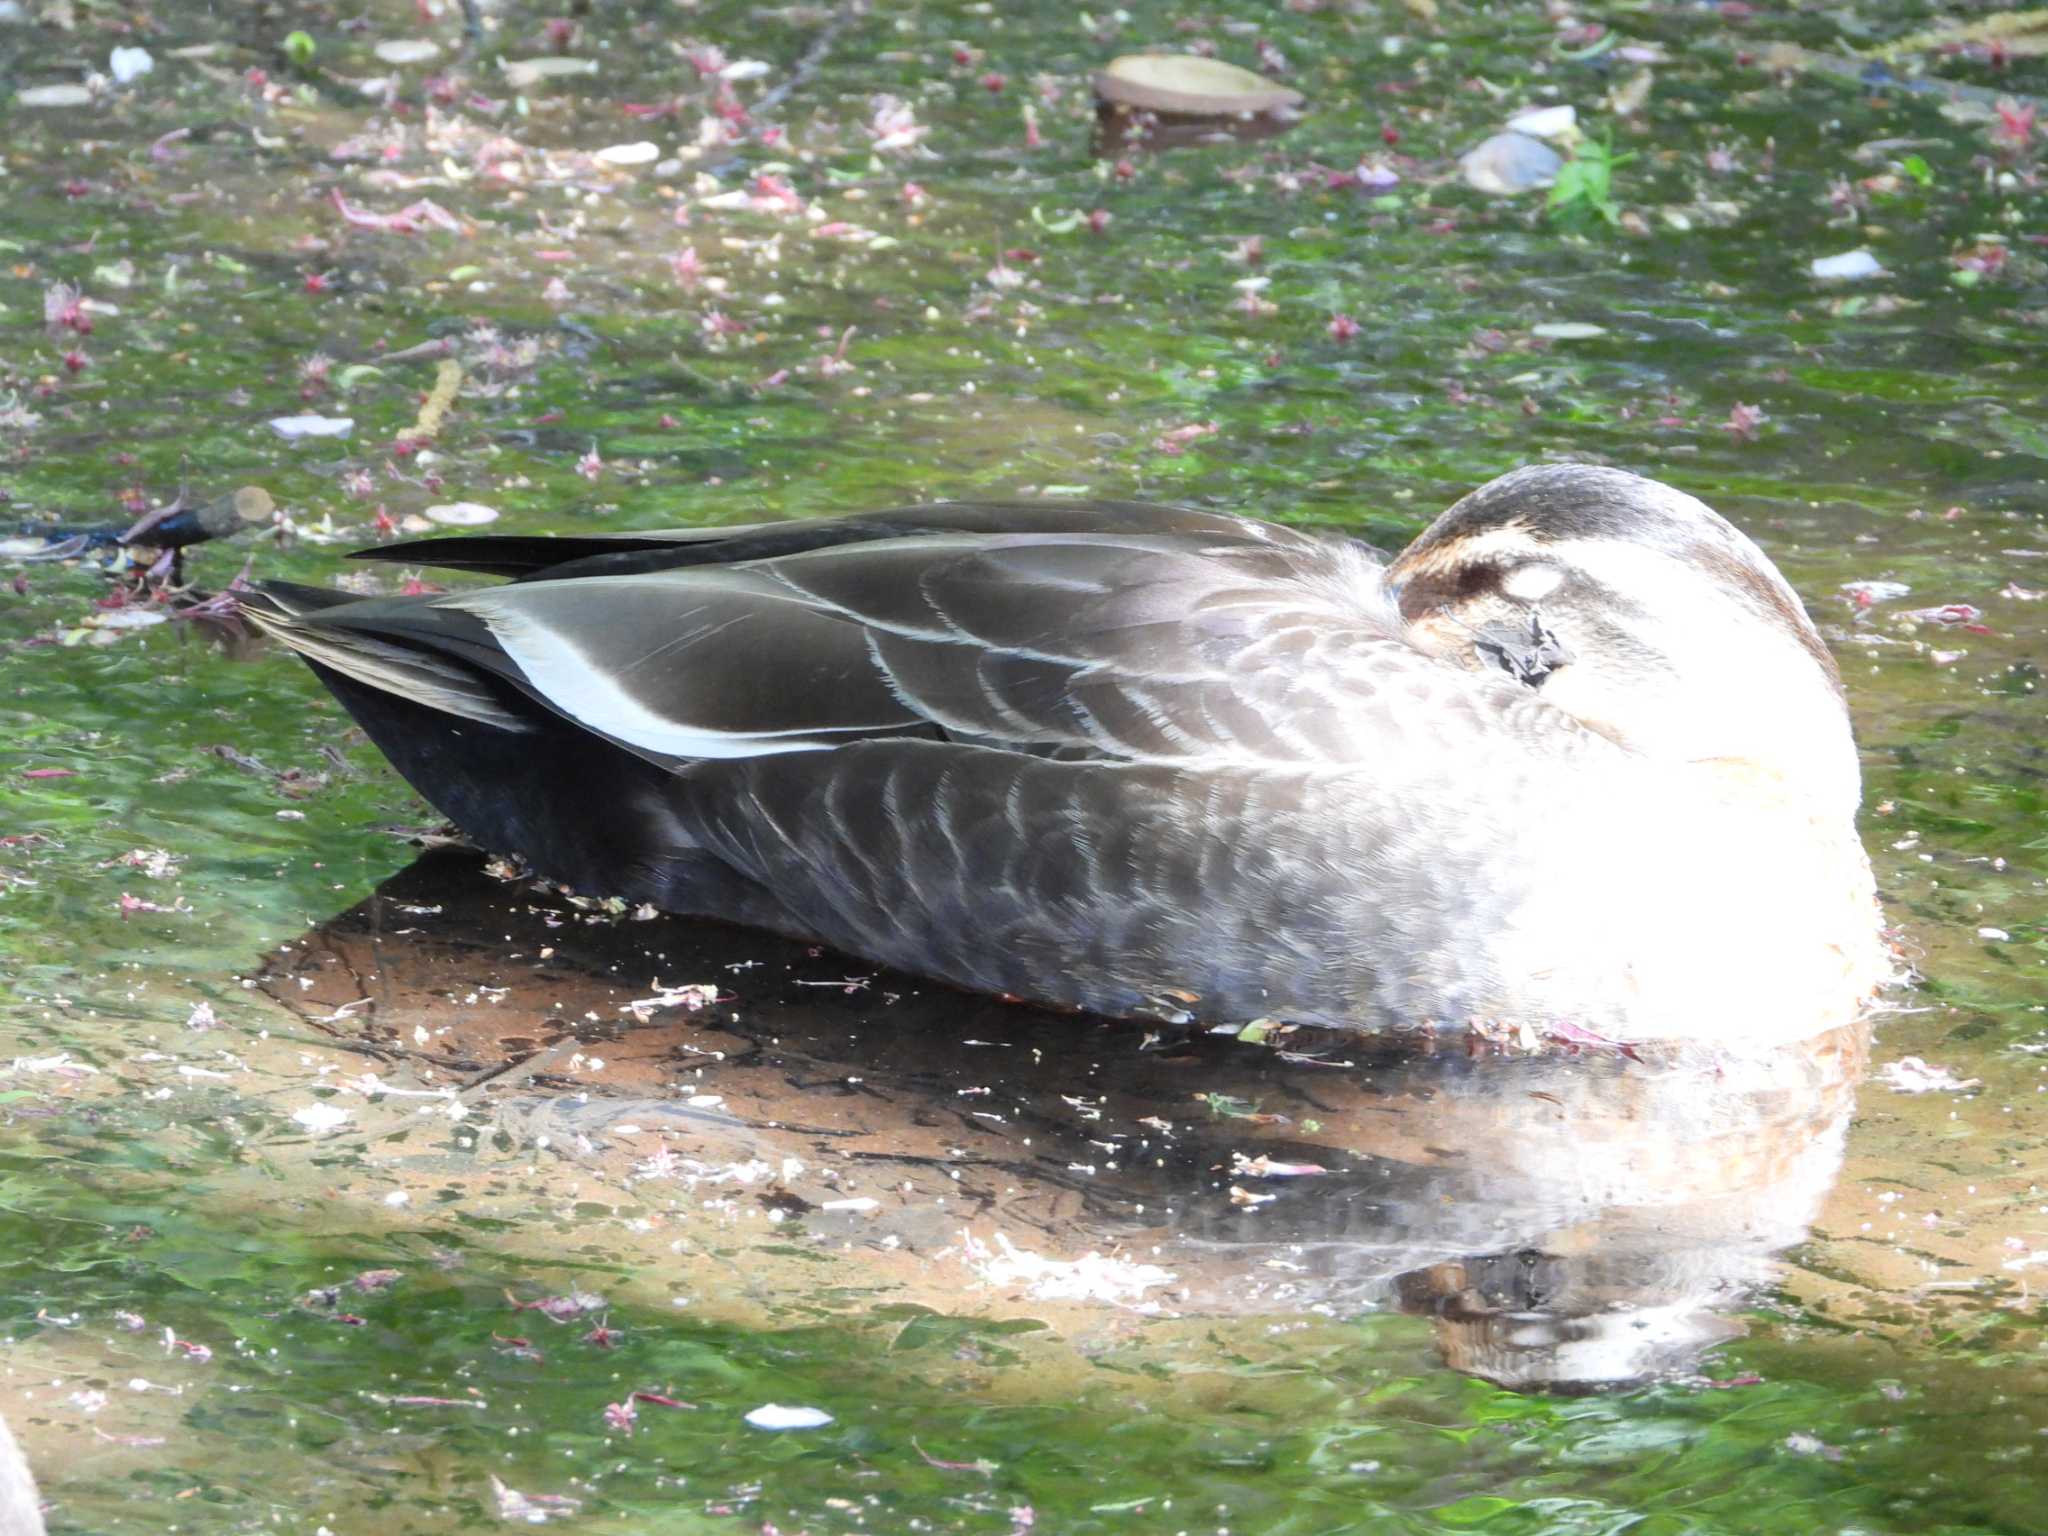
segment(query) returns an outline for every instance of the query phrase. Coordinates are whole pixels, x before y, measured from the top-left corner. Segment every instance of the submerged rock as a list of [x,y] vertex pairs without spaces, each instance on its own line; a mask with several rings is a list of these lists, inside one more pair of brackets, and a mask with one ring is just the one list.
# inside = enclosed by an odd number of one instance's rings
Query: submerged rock
[[1097,154],[1107,156],[1133,149],[1165,149],[1181,145],[1238,141],[1249,142],[1277,136],[1293,125],[1306,99],[1301,92],[1220,60],[1193,55],[1169,54],[1134,54],[1115,59],[1093,77],[1098,106]]
[[1136,54],[1119,57],[1095,75],[1094,87],[1099,100],[1125,107],[1171,114],[1216,116],[1297,108],[1305,101],[1303,93],[1226,62],[1196,55],[1166,54]]

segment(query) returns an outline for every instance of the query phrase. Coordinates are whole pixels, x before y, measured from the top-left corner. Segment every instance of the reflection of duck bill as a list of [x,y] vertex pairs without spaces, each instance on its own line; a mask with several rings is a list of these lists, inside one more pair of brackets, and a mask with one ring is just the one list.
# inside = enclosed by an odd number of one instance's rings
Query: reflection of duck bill
[[952,504],[839,520],[556,540],[455,537],[368,553],[515,577],[502,587],[378,600],[273,583],[249,616],[305,656],[403,774],[478,841],[586,892],[757,924],[970,988],[1130,1017],[1178,997],[1195,1019],[1580,1032],[1615,1040],[1802,1036],[1853,1015],[1884,974],[1868,864],[1854,831],[1857,764],[1834,663],[1795,596],[1757,546],[1691,496],[1616,470],[1548,465],[1510,474],[1460,501],[1387,568],[1351,541],[1222,515],[1125,503]]
[[[1244,1269],[1279,1268],[1291,1274],[1298,1303],[1399,1306],[1434,1320],[1446,1364],[1499,1383],[1534,1390],[1594,1390],[1691,1369],[1700,1352],[1738,1331],[1723,1316],[1772,1280],[1779,1252],[1802,1241],[1837,1173],[1869,1030],[1860,1023],[1793,1045],[1740,1054],[1645,1053],[1647,1058],[1471,1062],[1419,1071],[1379,1067],[1362,1080],[1332,1075],[1314,1094],[1328,1140],[1344,1147],[1342,1171],[1287,1187],[1270,1206],[1183,1216],[1180,1233],[1220,1267],[1234,1247]],[[1267,1302],[1287,1300],[1270,1281],[1263,1289]]]
[[1571,1318],[1545,1313],[1438,1314],[1437,1343],[1445,1363],[1455,1371],[1516,1391],[1578,1393],[1620,1389],[1689,1372],[1705,1350],[1743,1334],[1740,1322],[1689,1303],[1662,1307],[1627,1308]]
[[[1702,1230],[1658,1251],[1632,1250],[1623,1235],[1607,1246],[1568,1256],[1532,1251],[1447,1262],[1401,1276],[1396,1287],[1402,1310],[1434,1318],[1438,1349],[1450,1368],[1515,1390],[1585,1392],[1624,1387],[1692,1371],[1704,1351],[1745,1332],[1727,1313],[1770,1277],[1770,1250],[1800,1239],[1824,1183],[1790,1224],[1780,1220],[1766,1235]],[[1775,1206],[1788,1192],[1756,1190],[1751,1210]],[[1682,1229],[1690,1213],[1681,1208],[1668,1212]]]

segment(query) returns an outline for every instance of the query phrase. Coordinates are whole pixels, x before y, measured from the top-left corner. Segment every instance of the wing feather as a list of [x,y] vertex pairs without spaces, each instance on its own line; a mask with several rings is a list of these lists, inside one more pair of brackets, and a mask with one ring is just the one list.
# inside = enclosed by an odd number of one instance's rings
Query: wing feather
[[[674,542],[696,562],[623,572],[586,557],[504,586],[416,599],[341,604],[293,621],[332,650],[346,631],[357,675],[473,703],[445,670],[472,668],[641,755],[666,763],[824,750],[875,736],[945,738],[1042,756],[1218,766],[1323,765],[1379,761],[1459,709],[1475,718],[1528,693],[1505,679],[1456,672],[1410,646],[1377,567],[1351,541],[1206,514],[1124,505],[1044,508],[965,503],[837,524],[764,525],[721,536],[689,530]],[[734,548],[781,549],[768,559],[728,560]],[[1410,709],[1417,690],[1432,694],[1432,711]],[[511,564],[540,560],[523,544]]]
[[928,534],[960,533],[980,537],[1010,533],[1072,534],[1152,533],[1254,544],[1296,537],[1288,530],[1224,514],[1147,503],[1106,500],[943,502],[855,516],[696,528],[550,536],[501,535],[444,535],[357,550],[351,558],[446,568],[524,579],[610,574],[638,574],[687,566],[743,564],[819,549]]
[[1346,762],[1383,751],[1387,712],[1370,707],[1374,695],[1428,673],[1443,687],[1465,684],[1408,645],[1379,585],[1379,572],[1344,545],[1298,536],[1236,543],[1154,534],[940,533],[830,546],[743,565],[695,566],[636,574],[543,579],[432,600],[482,623],[526,684],[555,709],[640,752],[667,758],[725,758],[827,748],[868,736],[930,734],[1047,754],[1158,762]]

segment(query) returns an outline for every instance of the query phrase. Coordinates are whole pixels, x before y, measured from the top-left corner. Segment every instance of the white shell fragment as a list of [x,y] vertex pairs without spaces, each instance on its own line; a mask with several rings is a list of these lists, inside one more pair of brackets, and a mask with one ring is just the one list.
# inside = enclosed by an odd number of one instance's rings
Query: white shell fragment
[[598,73],[598,63],[593,60],[560,56],[544,56],[526,60],[505,60],[500,63],[507,82],[515,88],[524,89],[538,85],[548,80]]
[[88,627],[109,630],[146,628],[165,622],[168,615],[155,609],[131,606],[95,612],[82,621]]
[[1576,112],[1574,106],[1566,105],[1526,108],[1511,116],[1506,124],[1507,130],[1541,139],[1556,139],[1567,137],[1576,132]]
[[799,1406],[787,1406],[769,1403],[749,1411],[744,1417],[747,1424],[756,1429],[779,1432],[820,1428],[834,1422],[833,1415],[815,1407]]
[[154,67],[154,59],[146,49],[132,46],[124,46],[113,48],[109,61],[109,74],[118,84],[126,85],[150,73]]
[[616,166],[630,166],[650,163],[660,158],[660,149],[656,144],[646,141],[609,146],[595,152],[593,158],[601,163]]
[[393,65],[406,65],[423,63],[439,58],[441,47],[431,40],[420,38],[383,40],[374,46],[373,53],[382,62]]
[[347,436],[354,427],[353,418],[316,415],[301,415],[270,419],[269,425],[279,435],[289,441],[296,441],[305,439]]
[[431,522],[448,526],[479,526],[496,521],[501,514],[495,509],[475,502],[460,502],[430,506],[423,515]]
[[1886,271],[1872,253],[1865,249],[1858,249],[1840,255],[1816,258],[1810,264],[1811,273],[1815,278],[1831,280],[1856,280],[1881,275]]
[[302,1127],[317,1134],[324,1134],[338,1129],[350,1120],[349,1112],[333,1105],[324,1103],[315,1103],[293,1111],[291,1119]]
[[1930,1092],[1959,1092],[1982,1086],[1979,1079],[1960,1079],[1947,1067],[1929,1063],[1916,1056],[1907,1056],[1881,1066],[1874,1075],[1896,1092],[1910,1094]]
[[69,107],[90,104],[93,93],[81,84],[57,84],[27,88],[17,93],[14,99],[17,105],[27,107]]

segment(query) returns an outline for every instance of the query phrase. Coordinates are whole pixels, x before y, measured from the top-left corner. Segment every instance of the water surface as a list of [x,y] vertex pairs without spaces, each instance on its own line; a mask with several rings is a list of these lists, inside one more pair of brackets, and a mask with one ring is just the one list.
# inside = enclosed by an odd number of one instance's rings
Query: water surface
[[[1700,493],[1760,539],[1806,598],[1842,658],[1865,755],[1867,836],[1915,981],[1861,1029],[1738,1063],[1698,1052],[1510,1059],[1297,1036],[1257,1043],[1043,1016],[731,929],[582,908],[407,839],[433,822],[299,666],[180,622],[107,629],[102,574],[31,564],[0,607],[0,1340],[0,1397],[67,1532],[458,1531],[541,1515],[591,1531],[2041,1531],[2048,1402],[2039,1278],[2048,1271],[2042,661],[2048,550],[2039,62],[1980,46],[1934,54],[1935,91],[1839,64],[1933,18],[1671,6],[1226,7],[790,6],[495,8],[482,60],[411,4],[266,10],[161,0],[147,20],[77,6],[72,29],[0,21],[0,85],[65,84],[142,45],[156,69],[77,108],[0,106],[0,486],[5,523],[120,524],[176,491],[267,487],[292,529],[195,552],[191,579],[363,580],[339,555],[442,504],[487,504],[508,532],[725,523],[978,493],[1136,494],[1345,526],[1394,546],[1472,484],[1545,455],[1623,463]],[[1283,136],[1096,161],[1086,74],[1118,51],[1198,46],[1297,84],[1311,107]],[[1523,103],[1570,102],[1617,153],[1614,224],[1470,192],[1453,161]],[[443,342],[466,373],[439,434],[403,447]],[[722,129],[710,44],[769,69],[730,88],[748,118]],[[831,1412],[827,1428],[765,1434],[741,1417],[770,1401]],[[349,436],[287,444],[266,423],[298,413],[351,417]],[[521,86],[495,63],[560,53],[598,67]],[[1852,284],[1814,279],[1810,262],[1866,248],[1885,271]],[[381,62],[376,43],[424,36],[444,50],[428,65]],[[91,331],[44,311],[52,283],[78,288]],[[364,226],[426,198],[412,234]]]

